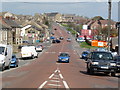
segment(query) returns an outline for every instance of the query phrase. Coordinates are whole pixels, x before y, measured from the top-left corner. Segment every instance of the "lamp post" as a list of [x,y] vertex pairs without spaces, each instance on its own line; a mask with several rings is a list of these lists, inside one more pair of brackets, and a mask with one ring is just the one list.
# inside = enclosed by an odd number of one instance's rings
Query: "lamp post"
[[120,55],[120,46],[119,48],[120,44],[120,22],[118,22],[116,23],[116,27],[118,30],[118,55]]
[[108,11],[108,51],[110,51],[110,36],[111,24],[111,0],[108,1],[109,6]]

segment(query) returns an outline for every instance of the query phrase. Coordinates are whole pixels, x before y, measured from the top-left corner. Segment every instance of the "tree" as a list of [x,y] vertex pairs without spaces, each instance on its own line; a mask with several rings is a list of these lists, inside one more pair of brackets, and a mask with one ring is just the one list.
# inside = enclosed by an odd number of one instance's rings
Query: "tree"
[[96,16],[91,19],[93,20],[105,20],[100,16]]

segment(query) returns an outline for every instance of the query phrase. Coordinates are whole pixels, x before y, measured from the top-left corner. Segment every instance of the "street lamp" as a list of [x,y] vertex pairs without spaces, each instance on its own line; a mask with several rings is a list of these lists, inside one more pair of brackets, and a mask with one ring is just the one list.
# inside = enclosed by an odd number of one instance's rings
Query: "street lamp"
[[111,0],[108,1],[109,6],[108,11],[108,51],[110,51],[110,36],[111,24]]
[[120,44],[120,22],[118,22],[116,23],[116,27],[118,30],[118,55],[120,55],[120,46],[119,48]]

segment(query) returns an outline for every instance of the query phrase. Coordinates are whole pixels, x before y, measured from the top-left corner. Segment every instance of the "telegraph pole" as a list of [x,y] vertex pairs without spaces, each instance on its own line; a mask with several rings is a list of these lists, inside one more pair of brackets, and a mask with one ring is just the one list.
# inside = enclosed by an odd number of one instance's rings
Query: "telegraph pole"
[[110,36],[111,24],[111,0],[108,1],[109,6],[108,11],[108,51],[110,51]]
[[120,22],[118,22],[116,23],[116,27],[118,30],[118,55],[120,55],[120,46],[119,48],[120,44]]

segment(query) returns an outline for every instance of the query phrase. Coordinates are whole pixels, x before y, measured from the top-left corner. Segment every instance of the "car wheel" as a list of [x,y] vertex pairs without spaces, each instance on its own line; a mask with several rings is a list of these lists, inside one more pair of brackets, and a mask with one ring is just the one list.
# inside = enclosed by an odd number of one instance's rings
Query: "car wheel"
[[111,76],[115,77],[114,76],[117,74],[115,72],[111,72]]
[[94,72],[92,68],[90,68],[90,73],[91,75],[95,73]]
[[34,55],[32,55],[32,59],[34,59]]
[[87,66],[87,73],[90,73],[90,70]]
[[6,70],[5,69],[5,64],[3,64],[2,67],[2,71]]
[[108,75],[109,74],[111,73],[109,72],[103,72]]
[[7,69],[10,69],[10,64],[12,63],[9,63],[8,67],[7,65]]
[[38,53],[36,57],[37,59],[38,57]]

